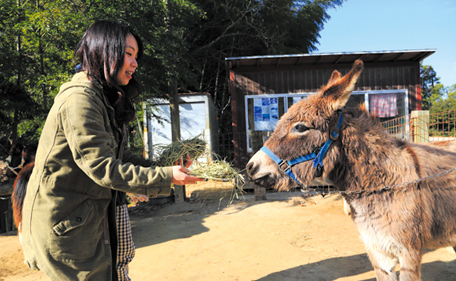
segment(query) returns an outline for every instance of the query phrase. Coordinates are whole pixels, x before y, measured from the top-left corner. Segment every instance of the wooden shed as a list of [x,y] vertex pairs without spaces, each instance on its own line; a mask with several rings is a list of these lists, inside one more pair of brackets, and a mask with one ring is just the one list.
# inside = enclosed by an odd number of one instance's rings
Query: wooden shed
[[418,50],[365,52],[306,54],[263,56],[239,57],[226,58],[226,66],[229,73],[229,88],[231,99],[234,152],[236,166],[243,168],[252,154],[258,150],[273,130],[278,120],[287,110],[291,105],[313,93],[317,92],[322,85],[326,84],[333,70],[337,69],[343,74],[347,73],[355,60],[360,59],[364,62],[364,70],[350,99],[347,106],[357,106],[363,102],[369,112],[373,112],[384,121],[407,115],[413,110],[421,110],[420,65],[421,61],[435,52],[435,50]]

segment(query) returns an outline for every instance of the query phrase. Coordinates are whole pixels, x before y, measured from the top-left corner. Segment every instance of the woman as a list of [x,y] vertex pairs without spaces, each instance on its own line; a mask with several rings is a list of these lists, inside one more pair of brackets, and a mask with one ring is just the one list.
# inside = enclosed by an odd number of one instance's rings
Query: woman
[[30,268],[43,270],[52,280],[116,280],[116,226],[115,211],[118,191],[142,194],[152,197],[171,192],[171,183],[181,185],[194,183],[203,180],[187,174],[188,170],[183,166],[163,167],[151,167],[149,161],[132,155],[126,147],[125,124],[134,117],[134,111],[129,99],[139,93],[139,85],[133,77],[143,50],[140,39],[130,27],[117,22],[101,21],[95,23],[87,30],[78,46],[75,54],[83,70],[75,75],[71,82],[63,84],[45,123],[37,150],[35,166],[29,181],[23,209],[22,236],[25,259]]

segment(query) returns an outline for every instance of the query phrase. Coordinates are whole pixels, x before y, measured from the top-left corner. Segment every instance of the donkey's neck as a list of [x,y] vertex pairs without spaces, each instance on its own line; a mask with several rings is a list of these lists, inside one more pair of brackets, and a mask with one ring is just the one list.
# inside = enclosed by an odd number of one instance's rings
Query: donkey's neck
[[339,188],[343,190],[360,191],[360,190],[371,191],[378,190],[388,186],[401,183],[418,178],[417,161],[407,143],[394,137],[389,135],[376,118],[370,116],[364,111],[348,112],[345,125],[341,132],[340,142],[338,143],[340,156],[336,158],[340,161],[329,175],[331,181],[335,182]]

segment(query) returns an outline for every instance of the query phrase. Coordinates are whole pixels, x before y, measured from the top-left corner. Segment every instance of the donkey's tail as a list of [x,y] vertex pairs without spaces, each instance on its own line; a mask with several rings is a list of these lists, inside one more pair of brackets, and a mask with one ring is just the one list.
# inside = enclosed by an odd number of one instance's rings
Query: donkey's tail
[[26,194],[27,184],[34,167],[34,162],[31,162],[22,168],[15,180],[14,184],[14,188],[12,196],[12,203],[14,219],[14,222],[20,234],[21,230],[22,212],[23,202]]

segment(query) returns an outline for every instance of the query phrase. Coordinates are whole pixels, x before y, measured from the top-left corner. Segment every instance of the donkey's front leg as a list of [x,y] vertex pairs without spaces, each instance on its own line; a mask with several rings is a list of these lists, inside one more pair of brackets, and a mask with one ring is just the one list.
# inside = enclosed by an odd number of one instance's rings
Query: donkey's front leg
[[400,273],[399,278],[400,276],[400,281],[421,281],[420,274],[422,257],[422,253],[417,250],[415,251],[408,251],[401,254],[399,258],[399,262],[401,266]]
[[397,281],[397,276],[394,270],[395,265],[397,264],[397,260],[395,258],[388,256],[383,253],[369,249],[368,250],[368,255],[372,265],[375,271],[377,281]]

